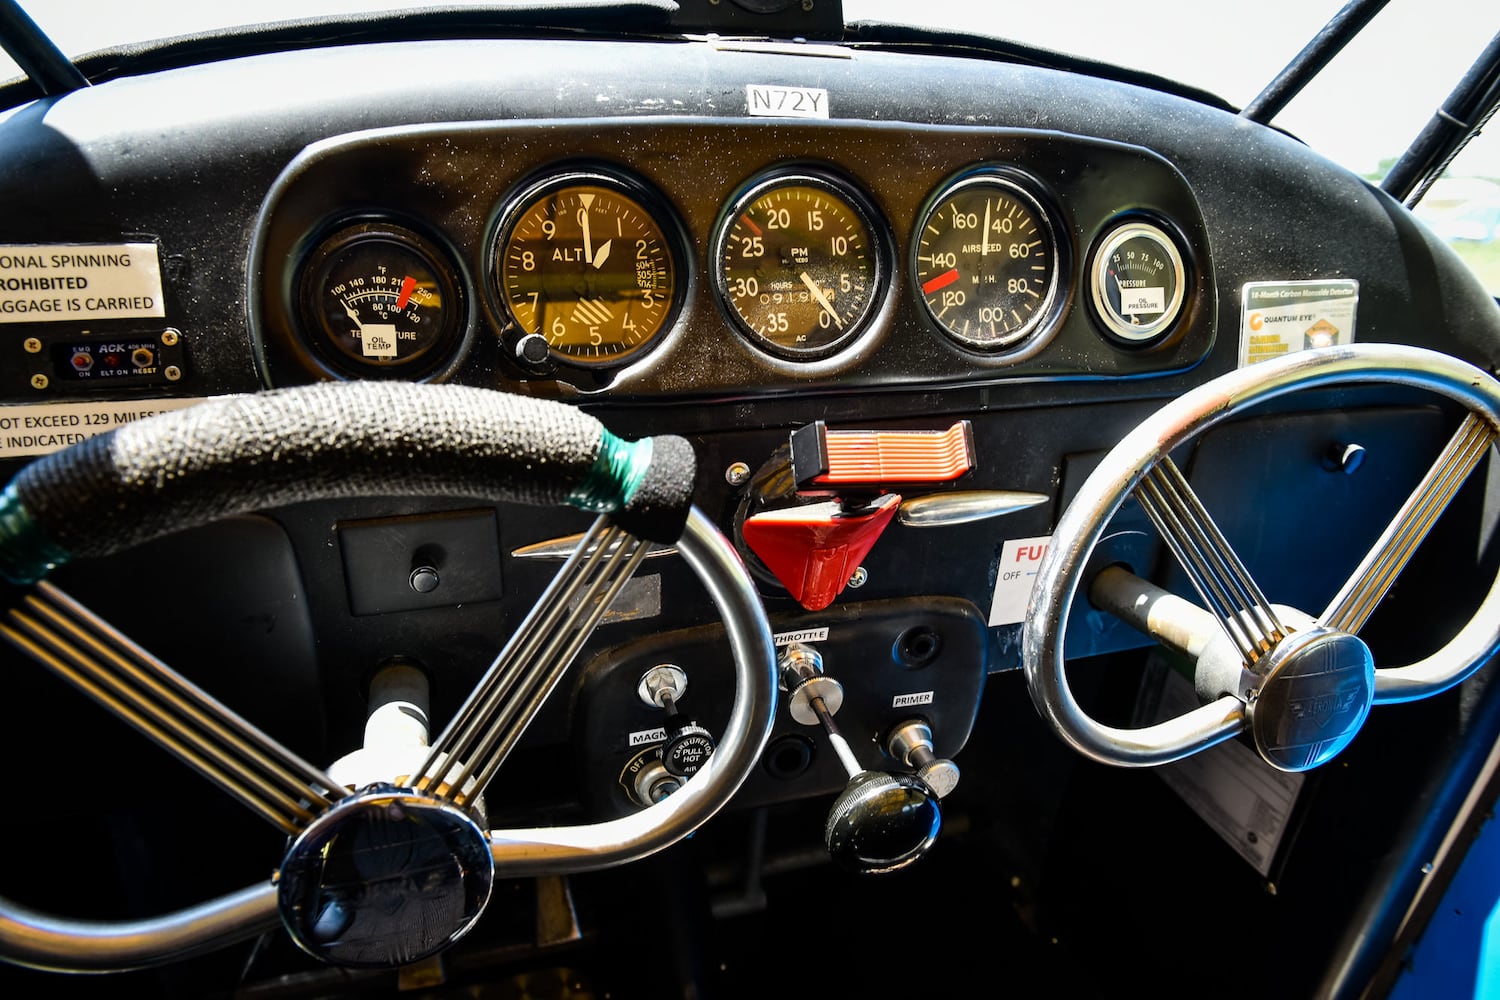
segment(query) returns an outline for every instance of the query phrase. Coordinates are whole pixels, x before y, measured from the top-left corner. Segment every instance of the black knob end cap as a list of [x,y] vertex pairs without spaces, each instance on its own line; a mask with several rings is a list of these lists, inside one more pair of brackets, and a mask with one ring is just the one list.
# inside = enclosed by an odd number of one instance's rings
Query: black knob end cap
[[706,729],[692,722],[687,722],[673,731],[662,749],[662,764],[669,773],[680,778],[686,778],[700,770],[714,751],[716,744],[712,734]]

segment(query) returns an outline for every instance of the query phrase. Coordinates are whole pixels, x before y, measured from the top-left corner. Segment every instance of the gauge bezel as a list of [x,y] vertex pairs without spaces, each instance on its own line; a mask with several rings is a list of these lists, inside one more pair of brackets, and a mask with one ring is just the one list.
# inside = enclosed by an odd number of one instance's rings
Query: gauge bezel
[[[864,338],[890,292],[892,242],[886,222],[870,197],[853,181],[821,165],[797,162],[757,173],[739,187],[722,206],[715,224],[710,249],[716,300],[721,312],[751,347],[772,357],[797,362],[812,362],[837,355]],[[865,304],[844,333],[827,344],[803,349],[777,344],[758,333],[732,303],[723,264],[725,246],[734,220],[752,203],[776,188],[801,185],[816,187],[847,205],[867,232],[873,271]]]
[[501,321],[500,338],[510,346],[526,332],[509,305],[503,287],[503,253],[516,225],[539,199],[573,186],[604,186],[633,201],[662,233],[663,243],[673,271],[673,291],[658,328],[630,349],[606,358],[586,359],[563,353],[548,345],[548,357],[554,364],[590,371],[614,369],[637,363],[662,343],[679,322],[692,280],[689,245],[680,215],[670,201],[654,187],[633,174],[611,165],[590,162],[561,167],[551,166],[516,183],[500,201],[484,245],[485,290],[490,306]]
[[[386,216],[363,215],[339,218],[319,227],[307,242],[307,249],[292,273],[294,313],[301,342],[315,361],[328,373],[342,379],[382,379],[423,380],[450,369],[458,355],[469,320],[466,286],[454,255],[443,242],[406,221]],[[323,284],[336,255],[353,244],[368,240],[387,240],[420,257],[439,283],[442,300],[452,305],[446,308],[444,325],[432,347],[416,359],[388,364],[367,363],[338,349],[330,341],[321,306]]]
[[[907,269],[907,278],[924,320],[951,345],[989,360],[1017,361],[1032,356],[1050,342],[1061,327],[1061,315],[1068,298],[1062,285],[1071,271],[1072,247],[1059,237],[1068,230],[1059,224],[1052,200],[1041,183],[1027,173],[1006,165],[987,163],[968,167],[937,185],[924,201],[912,232]],[[1047,295],[1044,301],[1021,331],[1002,342],[987,342],[968,337],[954,330],[935,315],[922,289],[918,259],[924,231],[939,207],[961,191],[977,186],[998,186],[1024,204],[1038,219],[1052,256]]]
[[[1134,215],[1110,220],[1089,256],[1088,265],[1091,307],[1095,320],[1114,341],[1132,347],[1157,347],[1167,342],[1173,330],[1184,315],[1190,271],[1182,241],[1173,228],[1162,220]],[[1105,289],[1106,262],[1119,246],[1136,237],[1145,237],[1157,243],[1170,260],[1176,283],[1173,297],[1160,317],[1148,323],[1139,325],[1126,322],[1108,307]]]

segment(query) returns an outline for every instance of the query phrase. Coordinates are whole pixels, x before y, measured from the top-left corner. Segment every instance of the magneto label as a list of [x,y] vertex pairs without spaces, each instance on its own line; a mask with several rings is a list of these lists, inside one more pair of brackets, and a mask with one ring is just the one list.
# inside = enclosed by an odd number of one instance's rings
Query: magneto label
[[630,733],[628,739],[628,744],[631,748],[664,742],[667,737],[665,728],[658,728],[650,730]]
[[1008,540],[1004,543],[996,572],[995,588],[988,622],[990,626],[1018,624],[1024,621],[1038,567],[1050,544],[1050,535],[1030,538]]
[[201,402],[202,398],[173,398],[130,401],[98,401],[10,406],[0,407],[0,458],[30,457],[50,453],[148,416],[179,409]]
[[0,323],[29,323],[108,319],[165,317],[158,248],[152,243],[117,244],[0,245]]
[[748,114],[752,116],[806,118],[825,119],[829,117],[829,102],[827,90],[820,88],[788,87],[750,84],[746,86]]
[[1239,361],[1240,367],[1259,361],[1312,348],[1350,344],[1353,340],[1359,281],[1351,279],[1330,280],[1251,282],[1243,286],[1242,319]]

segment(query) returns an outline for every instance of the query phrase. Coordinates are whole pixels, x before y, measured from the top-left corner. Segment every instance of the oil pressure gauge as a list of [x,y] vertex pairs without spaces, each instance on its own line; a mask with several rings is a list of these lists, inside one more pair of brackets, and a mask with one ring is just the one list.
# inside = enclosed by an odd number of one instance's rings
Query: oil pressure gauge
[[1185,296],[1185,267],[1182,253],[1170,235],[1158,226],[1138,220],[1120,224],[1106,234],[1090,263],[1092,301],[1099,319],[1113,336],[1132,344],[1146,344],[1162,337],[1172,328],[1181,313]]
[[450,357],[463,322],[462,295],[446,256],[431,241],[404,227],[383,222],[362,222],[343,227],[318,243],[298,272],[299,310],[303,326],[316,353],[337,372],[356,377],[419,377],[431,373]]
[[986,351],[1013,350],[1040,335],[1051,315],[1059,283],[1059,251],[1050,219],[1038,199],[1008,173],[994,167],[969,172],[934,195],[918,227],[913,257],[915,281],[930,319],[948,336],[968,348]]

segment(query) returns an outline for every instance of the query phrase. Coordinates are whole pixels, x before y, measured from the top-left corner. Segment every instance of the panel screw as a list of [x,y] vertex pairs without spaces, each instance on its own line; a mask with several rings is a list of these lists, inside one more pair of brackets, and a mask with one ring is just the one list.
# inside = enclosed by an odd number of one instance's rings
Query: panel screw
[[736,486],[744,485],[750,479],[750,468],[745,462],[734,462],[726,469],[725,476],[727,483]]
[[164,375],[168,381],[177,381],[181,379],[182,373],[180,369],[176,366],[167,366],[164,370]]
[[814,0],[802,0],[801,7],[805,12],[809,12],[813,10],[814,6]]
[[177,345],[181,336],[178,331],[172,328],[167,328],[162,334],[160,339],[163,346],[171,347]]
[[44,374],[36,374],[31,377],[31,384],[33,388],[40,390],[47,388],[49,381],[48,377]]
[[868,573],[864,566],[860,566],[855,571],[849,580],[847,586],[852,589],[857,589],[863,586],[868,580]]
[[23,342],[24,349],[29,353],[35,354],[42,352],[43,346],[39,338],[30,337]]

